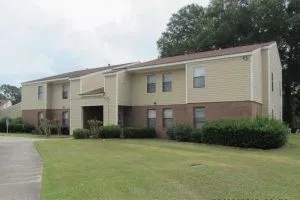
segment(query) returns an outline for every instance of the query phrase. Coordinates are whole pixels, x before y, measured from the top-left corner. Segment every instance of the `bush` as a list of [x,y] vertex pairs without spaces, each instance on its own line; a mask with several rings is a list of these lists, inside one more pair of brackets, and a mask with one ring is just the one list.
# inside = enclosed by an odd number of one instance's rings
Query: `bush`
[[[22,118],[16,118],[14,119],[9,119],[10,121],[10,123],[8,131],[11,133],[31,133],[33,131],[34,127],[30,125],[23,123],[23,122]],[[4,118],[3,117],[0,121],[0,132],[6,132],[6,119]]]
[[86,139],[90,137],[90,131],[87,129],[76,129],[73,131],[73,135],[74,139]]
[[117,126],[113,125],[108,125],[110,126],[104,126],[101,128],[100,135],[97,137],[102,138],[120,138],[121,133],[121,129]]
[[96,119],[94,120],[88,120],[89,130],[90,128],[91,134],[94,137],[99,137],[101,134],[101,128],[103,124],[102,121],[96,120]]
[[268,149],[281,147],[286,143],[288,130],[286,126],[278,120],[265,118],[260,118],[253,120],[249,119],[235,120],[222,120],[211,122],[207,122],[204,126],[202,131],[202,135],[201,139],[203,143],[215,144],[231,146],[239,147],[254,148]]
[[201,140],[202,134],[202,130],[200,129],[195,129],[192,131],[191,138],[191,142],[201,143],[202,141]]
[[156,137],[155,129],[151,128],[132,127],[128,127],[124,128],[124,138],[152,138]]
[[167,135],[168,135],[170,139],[180,141],[184,141],[186,142],[191,140],[192,132],[192,127],[190,125],[186,124],[176,124],[175,126],[167,130]]

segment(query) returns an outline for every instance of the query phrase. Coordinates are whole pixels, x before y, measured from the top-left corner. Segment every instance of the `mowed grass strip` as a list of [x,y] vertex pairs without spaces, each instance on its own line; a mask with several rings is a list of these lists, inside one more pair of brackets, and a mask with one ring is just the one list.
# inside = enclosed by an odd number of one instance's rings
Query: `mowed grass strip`
[[52,140],[34,142],[43,160],[42,200],[69,199],[117,199],[159,199],[163,200],[170,199],[248,199],[300,199],[300,135],[290,137],[288,145],[280,149],[272,150],[263,150],[245,149],[199,144],[181,143],[163,140]]

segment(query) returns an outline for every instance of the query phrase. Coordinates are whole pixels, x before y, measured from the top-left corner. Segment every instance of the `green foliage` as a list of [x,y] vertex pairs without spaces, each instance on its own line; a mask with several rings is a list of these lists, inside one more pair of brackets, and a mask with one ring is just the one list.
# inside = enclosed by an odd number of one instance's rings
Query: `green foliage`
[[188,5],[180,9],[177,13],[173,14],[168,24],[166,30],[159,39],[157,44],[161,57],[171,56],[230,47],[265,42],[276,41],[278,46],[283,67],[283,78],[284,104],[283,115],[286,122],[291,123],[293,118],[300,115],[300,98],[295,97],[300,94],[300,33],[300,0],[253,0],[249,1],[241,0],[228,1],[212,0],[209,6],[205,8],[195,4]]
[[202,129],[194,129],[192,132],[191,137],[191,141],[196,143],[200,143],[203,141],[201,140],[202,134]]
[[50,136],[51,134],[51,129],[53,129],[52,121],[47,119],[42,119],[41,121],[40,119],[40,124],[39,128],[41,132],[41,134],[45,134],[46,136]]
[[155,129],[151,128],[131,127],[128,127],[124,128],[124,138],[152,138],[156,137]]
[[253,119],[227,120],[220,120],[211,122],[207,122],[204,126],[202,132],[202,137],[201,139],[203,143],[215,144],[222,145],[239,147],[268,149],[281,147],[286,143],[288,130],[286,126],[279,121],[274,119],[262,118],[251,120]]
[[101,126],[103,125],[102,121],[96,120],[96,119],[94,120],[88,120],[88,124],[90,128],[91,134],[94,137],[101,137]]
[[6,84],[4,84],[0,86],[0,99],[6,99],[11,100],[11,101],[13,105],[18,103],[21,102],[21,88],[18,88],[18,87]]
[[[34,129],[34,127],[30,125],[23,123],[23,120],[21,118],[17,118],[15,119],[9,119],[10,121],[10,123],[8,131],[11,133],[31,133]],[[6,119],[4,118],[2,119],[0,119],[0,132],[6,132]]]
[[76,139],[88,139],[90,136],[90,131],[87,129],[75,129],[73,132],[73,138]]
[[23,119],[21,117],[17,117],[19,118],[10,119],[11,124],[23,124]]
[[101,138],[120,138],[121,132],[121,128],[117,126],[113,125],[108,125],[110,126],[104,126],[100,129],[103,129],[101,130],[101,134],[98,136]]
[[183,141],[188,142],[186,141],[191,141],[192,135],[192,131],[193,131],[191,126],[187,124],[177,124],[171,128],[167,130],[167,135],[168,135],[170,139],[179,141]]

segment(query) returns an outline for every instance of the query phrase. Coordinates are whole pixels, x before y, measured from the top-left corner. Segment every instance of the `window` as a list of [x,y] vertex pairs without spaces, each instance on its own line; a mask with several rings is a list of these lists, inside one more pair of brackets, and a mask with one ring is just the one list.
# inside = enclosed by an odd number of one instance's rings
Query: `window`
[[205,69],[202,67],[196,67],[198,68],[194,68],[193,81],[193,87],[196,88],[201,88],[205,87]]
[[272,91],[274,91],[274,80],[273,71],[271,75],[271,80],[272,82],[271,83]]
[[173,116],[172,109],[171,109],[167,108],[169,109],[164,109],[163,112],[163,119],[164,117],[163,126],[165,128],[171,128],[173,125]]
[[279,83],[279,95],[282,96],[282,84],[280,80]]
[[150,110],[148,110],[148,128],[155,128],[156,126],[156,110],[152,109]]
[[62,86],[62,98],[64,99],[68,99],[69,87],[70,86],[66,84]]
[[203,108],[195,108],[194,111],[194,124],[195,128],[199,129],[202,128],[205,122],[205,109]]
[[43,86],[38,86],[38,100],[42,100],[43,98]]
[[155,93],[156,91],[156,79],[155,75],[148,75],[147,78],[147,93]]
[[165,73],[167,74],[163,74],[163,92],[170,92],[172,89],[172,85],[171,74],[169,73]]
[[62,126],[69,126],[69,112],[66,111],[62,113]]
[[38,112],[38,124],[39,126],[42,119],[43,121],[44,117],[44,113],[42,112]]

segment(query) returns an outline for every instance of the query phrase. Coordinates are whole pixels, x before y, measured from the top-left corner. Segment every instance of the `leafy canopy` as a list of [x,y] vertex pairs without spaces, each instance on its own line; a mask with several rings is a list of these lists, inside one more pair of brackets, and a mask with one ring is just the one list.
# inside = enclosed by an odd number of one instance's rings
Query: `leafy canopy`
[[300,103],[298,99],[294,96],[299,92],[298,88],[300,84],[300,0],[212,0],[209,6],[205,8],[195,4],[188,5],[182,8],[171,17],[166,30],[162,35],[157,42],[158,49],[161,57],[165,57],[216,49],[265,42],[276,41],[278,46],[283,67],[284,112],[284,118],[286,122],[291,122]]

